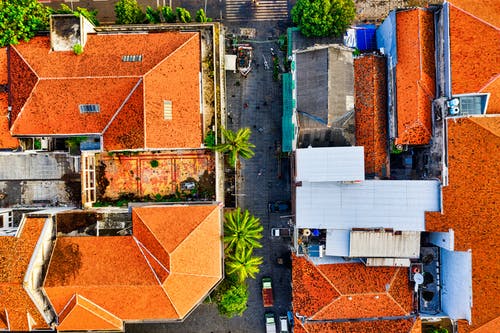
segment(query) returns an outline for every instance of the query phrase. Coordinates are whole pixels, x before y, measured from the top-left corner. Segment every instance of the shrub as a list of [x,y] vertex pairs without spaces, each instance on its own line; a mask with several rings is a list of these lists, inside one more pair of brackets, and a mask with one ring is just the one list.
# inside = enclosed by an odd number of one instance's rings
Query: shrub
[[207,17],[205,11],[203,9],[199,9],[196,13],[196,22],[204,23],[208,22],[212,22],[212,19]]
[[158,167],[159,165],[159,164],[158,160],[151,160],[150,163],[151,167],[154,168]]
[[237,285],[232,285],[226,290],[221,293],[220,298],[217,302],[219,313],[229,318],[237,315],[241,316],[247,307],[248,295],[248,289],[246,284],[235,284]]
[[154,24],[160,23],[161,22],[160,15],[160,10],[156,10],[151,7],[152,6],[147,6],[146,10],[145,15],[147,22]]
[[181,7],[177,7],[176,10],[178,18],[181,23],[187,23],[191,22],[191,14],[186,9]]
[[120,0],[115,4],[116,24],[134,24],[143,23],[144,19],[144,14],[136,0]]
[[168,23],[175,23],[176,21],[176,15],[173,10],[170,6],[163,6],[165,7],[161,7],[160,11],[164,21]]
[[76,55],[81,55],[83,52],[83,48],[81,44],[76,44],[73,46],[73,50]]

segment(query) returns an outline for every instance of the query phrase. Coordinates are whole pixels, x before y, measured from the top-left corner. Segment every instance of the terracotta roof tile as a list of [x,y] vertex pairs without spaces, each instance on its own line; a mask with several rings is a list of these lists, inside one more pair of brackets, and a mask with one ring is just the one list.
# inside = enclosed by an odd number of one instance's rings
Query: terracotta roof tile
[[430,143],[432,130],[431,125],[431,105],[435,92],[434,36],[434,29],[433,12],[422,9],[414,9],[406,11],[401,11],[396,13],[397,33],[397,52],[398,62],[396,66],[396,94],[397,116],[397,137],[394,143],[399,144],[421,145]]
[[359,146],[364,146],[365,158],[365,170],[366,174],[373,174],[380,177],[385,175],[383,170],[389,170],[386,167],[388,160],[387,135],[387,119],[386,115],[387,109],[386,76],[386,62],[383,56],[369,55],[367,56],[359,57],[354,60],[355,90],[356,97],[355,102],[356,144]]
[[[14,135],[28,135],[101,134],[106,129],[104,136],[105,150],[143,148],[199,148],[202,142],[200,102],[200,82],[199,78],[201,57],[199,33],[163,32],[145,34],[89,35],[84,54],[77,56],[72,52],[52,52],[48,37],[37,37],[28,42],[11,47],[12,117],[14,123],[11,127]],[[101,111],[96,114],[79,114],[79,104],[99,104]],[[164,101],[172,101],[172,120],[164,120]],[[142,55],[142,62],[122,62],[123,55]],[[22,115],[17,117],[22,108]]]
[[17,139],[11,136],[9,129],[8,112],[8,93],[0,93],[0,148],[15,148],[19,146],[19,143]]
[[480,2],[468,0],[448,0],[452,5],[461,9],[483,20],[492,25],[497,26],[500,22],[500,11],[496,10],[498,7],[498,0],[483,0]]
[[[145,76],[145,98],[146,148],[165,148],[200,147],[202,142],[201,116],[200,109],[200,82],[199,78],[200,68],[200,43],[199,36],[195,35],[184,45],[181,52],[173,52],[166,60]],[[172,120],[164,120],[164,100],[172,101]]]
[[491,301],[491,295],[500,294],[500,287],[497,280],[500,275],[500,262],[491,259],[491,254],[500,242],[500,211],[497,206],[500,201],[500,161],[494,152],[500,152],[500,137],[497,132],[500,127],[500,117],[470,117],[472,118],[448,119],[448,149],[449,185],[443,188],[443,213],[426,213],[426,228],[430,231],[443,231],[454,230],[455,251],[465,251],[472,250],[472,293],[473,297],[472,318],[473,325],[470,327],[462,322],[460,326],[460,332],[466,332],[479,327],[500,316],[500,303]]
[[[114,77],[133,76],[138,77],[147,73],[166,57],[197,33],[191,32],[161,32],[163,33],[133,34],[89,34],[83,53],[77,57],[72,51],[60,52],[51,51],[49,37],[36,37],[27,42],[22,42],[14,47],[32,67],[39,77],[47,78],[64,77]],[[141,62],[122,62],[122,55],[143,55]]]
[[[53,255],[44,285],[45,291],[59,315],[69,301],[76,293],[90,302],[122,320],[182,319],[193,309],[222,278],[222,243],[220,207],[213,205],[137,207],[133,209],[133,236],[93,237],[61,237],[57,239]],[[66,323],[65,329],[88,329],[83,321],[76,321],[74,325]],[[87,310],[93,306],[86,304]],[[89,316],[88,311],[84,312],[85,316]]]
[[23,279],[34,249],[46,220],[45,218],[29,218],[25,220],[19,237],[5,236],[0,236],[0,309],[7,310],[9,318],[9,322],[11,330],[24,331],[28,330],[27,312],[29,312],[35,321],[35,327],[40,328],[47,328],[48,324],[46,323],[29,296],[24,289],[23,284]]
[[7,47],[0,48],[0,85],[2,85],[7,84],[8,80],[7,61],[7,49]]
[[[119,110],[120,106],[138,83],[139,78],[110,78],[90,79],[42,80],[38,82],[31,96],[18,116],[12,128],[13,135],[28,135],[75,134],[102,133],[105,127],[111,122],[112,118]],[[101,112],[80,113],[79,104],[99,104]],[[110,98],[110,91],[113,91],[112,98]]]
[[382,333],[380,332],[389,333],[402,333],[411,332],[415,320],[411,319],[406,320],[379,320],[372,322],[359,322],[337,323],[313,323],[309,322],[305,324],[303,328],[300,323],[294,327],[296,328],[300,327],[299,330],[295,329],[294,332],[321,333]]
[[104,330],[108,331],[111,330],[123,331],[123,323],[120,319],[79,295],[75,295],[72,300],[72,304],[68,304],[64,314],[59,316],[59,320],[58,331],[62,331],[69,330],[73,331],[78,330]]
[[[499,81],[500,71],[500,38],[498,1],[490,1],[487,5],[483,2],[475,4],[471,1],[453,1],[458,7],[450,5],[450,34],[451,60],[452,94],[483,92],[491,92],[494,101],[498,102],[500,94],[500,84],[497,83],[493,85],[493,81]],[[496,103],[490,105],[494,111],[488,109],[488,113],[500,113],[500,106]],[[460,6],[465,10],[472,10],[472,13],[463,11]],[[482,21],[482,19],[490,19],[489,23]],[[481,17],[473,16],[473,13]]]
[[[409,315],[412,310],[412,294],[409,284],[407,270],[393,267],[367,267],[361,263],[314,265],[304,258],[294,256],[292,268],[293,302],[294,312],[311,320],[348,319],[372,317],[397,316]],[[341,332],[352,324],[360,329],[366,324],[367,331],[374,327],[372,322],[365,322],[361,323],[344,323],[345,327],[340,323],[331,324],[329,328],[321,327],[333,332],[337,331]],[[318,323],[308,322],[304,327],[308,332],[317,330]],[[392,322],[389,325],[400,325]]]

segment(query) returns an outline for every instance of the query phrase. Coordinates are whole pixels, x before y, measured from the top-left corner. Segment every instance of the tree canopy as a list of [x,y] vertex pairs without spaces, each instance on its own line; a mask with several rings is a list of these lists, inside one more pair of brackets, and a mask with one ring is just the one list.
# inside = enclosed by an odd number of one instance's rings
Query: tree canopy
[[259,241],[263,237],[262,235],[263,227],[259,219],[250,214],[248,210],[246,210],[242,213],[239,207],[235,210],[225,214],[224,232],[224,241],[226,244],[226,252],[229,253],[242,251],[245,249],[261,248],[262,246]]
[[259,266],[263,263],[263,258],[261,257],[252,256],[253,252],[252,249],[243,249],[243,250],[227,255],[226,265],[227,275],[233,275],[237,277],[239,283],[243,283],[248,277],[255,279],[256,275],[260,270]]
[[304,36],[313,37],[340,36],[345,32],[355,17],[355,6],[353,0],[298,0],[292,9],[291,14],[293,22],[298,26]]
[[137,0],[120,0],[115,4],[116,24],[139,24],[144,22],[145,16],[141,8],[137,2]]
[[230,130],[222,128],[222,133],[226,142],[216,145],[213,149],[220,152],[229,154],[229,164],[235,168],[238,156],[248,159],[254,156],[255,152],[251,149],[255,148],[255,145],[249,142],[251,131],[249,128],[243,128],[239,129],[236,133]]
[[232,317],[236,315],[241,315],[245,311],[247,307],[248,295],[248,288],[246,284],[238,284],[234,285],[230,285],[228,289],[223,291],[220,296],[220,298],[217,303],[219,312],[223,315],[227,317]]
[[27,41],[34,36],[37,31],[48,29],[49,21],[51,10],[36,0],[2,0],[0,3],[0,48],[12,44],[17,44],[21,41]]

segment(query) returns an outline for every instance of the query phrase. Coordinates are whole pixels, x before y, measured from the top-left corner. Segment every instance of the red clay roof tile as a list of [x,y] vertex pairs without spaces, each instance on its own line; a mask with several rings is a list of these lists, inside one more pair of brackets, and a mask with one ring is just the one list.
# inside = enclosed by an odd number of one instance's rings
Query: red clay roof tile
[[355,90],[356,99],[355,100],[356,145],[364,147],[365,157],[365,174],[373,174],[380,177],[388,174],[382,170],[388,170],[387,166],[388,160],[387,135],[387,118],[386,67],[385,57],[380,56],[370,55],[359,57],[354,60]]
[[[412,292],[409,286],[408,273],[405,269],[390,267],[367,267],[361,263],[345,264],[338,264],[314,265],[304,258],[294,256],[292,268],[293,302],[294,312],[311,320],[348,319],[372,317],[395,316],[409,315],[412,310]],[[341,331],[352,324],[360,329],[366,324],[367,331],[374,327],[373,322],[334,324],[329,328],[313,322],[308,322],[303,326],[308,332],[317,331],[320,326],[328,331]],[[400,325],[395,323],[389,323],[389,325]]]
[[475,3],[471,1],[454,1],[450,8],[450,35],[452,90],[453,95],[467,93],[486,92],[491,94],[487,113],[500,113],[500,38],[498,1]]
[[473,302],[471,327],[461,322],[459,332],[466,332],[479,327],[500,316],[500,303],[492,301],[491,296],[500,294],[500,287],[497,280],[500,275],[500,263],[495,260],[491,261],[491,256],[500,242],[500,211],[497,206],[500,201],[500,161],[497,156],[500,149],[500,117],[470,117],[472,118],[448,119],[448,149],[449,185],[443,188],[443,213],[426,213],[426,228],[430,231],[437,231],[446,232],[450,229],[454,229],[455,251],[472,251],[472,288]]
[[413,327],[415,327],[415,322],[418,321],[413,319],[389,320],[380,320],[369,322],[353,322],[339,323],[317,322],[308,322],[304,324],[300,323],[297,318],[295,320],[296,324],[294,330],[295,333],[382,333],[380,332],[389,333],[405,333],[409,332],[414,333],[420,333],[420,331],[413,331]]
[[7,84],[8,80],[7,55],[7,49],[7,47],[0,48],[0,85],[2,85]]
[[46,220],[45,218],[37,218],[27,217],[22,226],[21,232],[19,237],[5,236],[0,237],[0,309],[7,310],[11,330],[20,331],[27,331],[29,326],[27,316],[28,311],[35,322],[34,328],[47,328],[49,327],[24,289],[23,284],[23,279],[38,239]]
[[9,130],[8,111],[8,93],[0,93],[0,148],[15,148],[19,146],[18,139],[12,137]]
[[[57,239],[53,255],[43,287],[56,310],[60,315],[70,298],[77,294],[123,320],[172,319],[181,319],[193,309],[222,278],[222,252],[220,210],[217,205],[185,206],[163,206],[140,207],[133,209],[133,236],[93,237],[61,237]],[[85,327],[85,322],[76,321],[74,326],[65,323],[67,330]]]
[[[89,35],[84,54],[77,56],[72,52],[51,52],[48,37],[37,37],[28,42],[11,47],[12,117],[14,124],[11,128],[14,135],[80,135],[106,132],[104,136],[105,151],[136,148],[199,148],[202,142],[200,103],[200,44],[199,33],[164,32],[143,34]],[[99,104],[101,111],[97,114],[79,114],[79,104]],[[172,101],[172,120],[164,120],[164,101]],[[142,55],[142,62],[122,62],[123,55]],[[145,81],[136,86],[141,79]]]
[[433,12],[422,9],[413,9],[406,11],[401,11],[396,13],[397,35],[397,52],[398,62],[396,66],[396,94],[397,116],[397,132],[396,144],[422,145],[430,143],[432,130],[431,125],[431,105],[435,92],[434,35],[434,29]]

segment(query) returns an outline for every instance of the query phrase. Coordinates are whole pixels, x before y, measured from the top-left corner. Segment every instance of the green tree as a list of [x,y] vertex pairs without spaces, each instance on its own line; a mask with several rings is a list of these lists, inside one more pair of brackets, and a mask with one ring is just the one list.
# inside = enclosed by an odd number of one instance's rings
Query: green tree
[[89,10],[85,8],[79,7],[76,8],[76,10],[72,10],[70,7],[65,4],[61,4],[60,8],[54,11],[55,14],[73,14],[76,16],[82,15],[83,16],[88,20],[95,26],[99,26],[99,22],[96,17],[98,12],[96,11],[98,10]]
[[175,23],[176,21],[176,15],[172,8],[169,6],[163,6],[165,7],[161,7],[160,11],[164,21],[168,23]]
[[181,7],[177,7],[176,10],[178,18],[181,23],[187,23],[191,22],[191,15],[187,9]]
[[116,24],[138,24],[144,22],[144,14],[142,10],[136,0],[120,0],[115,4]]
[[49,21],[51,10],[47,7],[41,4],[36,0],[0,0],[0,48],[12,44],[17,44],[21,41],[27,41],[33,37],[37,31],[48,29]]
[[298,26],[304,36],[313,37],[338,36],[342,35],[352,22],[355,16],[355,6],[353,0],[298,0],[292,9],[291,14],[293,22]]
[[227,275],[233,275],[237,277],[239,283],[243,283],[246,278],[250,277],[255,279],[255,275],[260,271],[259,267],[263,262],[263,258],[261,257],[252,256],[252,249],[247,249],[243,248],[243,249],[232,254],[227,255],[226,260],[226,271]]
[[158,9],[154,9],[150,6],[147,6],[145,14],[146,19],[149,23],[156,24],[161,22],[160,15],[160,10]]
[[208,22],[212,22],[212,19],[207,17],[205,12],[204,10],[200,8],[196,13],[196,22],[204,23]]
[[246,284],[238,284],[236,285],[232,285],[226,290],[221,293],[220,298],[217,302],[219,313],[227,317],[232,317],[236,315],[241,316],[247,307],[248,295],[248,289]]
[[253,148],[255,148],[255,145],[249,142],[251,131],[249,128],[243,128],[239,129],[236,133],[230,130],[222,128],[222,132],[225,142],[217,145],[212,149],[229,155],[229,164],[235,168],[237,162],[238,156],[243,158],[248,159],[254,156]]
[[259,241],[263,237],[262,235],[263,227],[259,219],[250,214],[248,210],[241,212],[241,208],[237,208],[236,210],[225,213],[224,234],[224,241],[226,245],[226,253],[233,253],[240,252],[246,249],[251,250],[254,248],[261,248],[262,246]]

